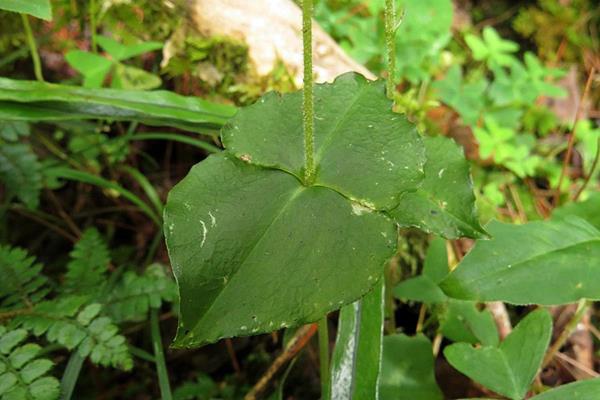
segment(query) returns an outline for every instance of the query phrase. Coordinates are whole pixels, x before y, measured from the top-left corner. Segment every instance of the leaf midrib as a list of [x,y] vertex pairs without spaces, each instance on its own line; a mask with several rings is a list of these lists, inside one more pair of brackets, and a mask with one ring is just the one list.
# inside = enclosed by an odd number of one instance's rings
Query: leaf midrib
[[341,125],[346,119],[350,112],[361,98],[365,91],[365,90],[370,88],[370,83],[366,82],[359,90],[352,102],[348,106],[336,123],[330,131],[324,135],[324,138],[319,147],[319,149],[315,155],[315,165],[318,167],[322,159],[323,153],[332,142]]
[[[288,199],[284,202],[282,206],[253,244],[250,249],[238,264],[238,268],[232,272],[229,277],[228,281],[214,297],[212,302],[208,308],[203,312],[203,316],[196,321],[190,331],[194,331],[204,320],[213,308],[218,299],[228,287],[232,284],[234,279],[239,271],[242,270],[245,263],[265,237],[268,232],[272,227],[281,217],[299,195],[307,189],[307,187],[301,185],[294,190]],[[206,337],[205,341],[212,339]]]

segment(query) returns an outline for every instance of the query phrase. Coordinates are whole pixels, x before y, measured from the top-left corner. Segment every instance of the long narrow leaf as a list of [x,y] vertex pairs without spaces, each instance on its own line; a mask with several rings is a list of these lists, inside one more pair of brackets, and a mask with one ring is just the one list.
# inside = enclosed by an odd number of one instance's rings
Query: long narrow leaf
[[159,226],[161,226],[161,221],[159,217],[146,203],[133,193],[114,182],[105,179],[101,177],[84,171],[80,171],[68,168],[57,168],[47,171],[48,174],[55,178],[72,180],[86,183],[101,187],[102,188],[114,190],[122,196],[137,206]]
[[0,118],[12,120],[42,121],[46,120],[101,119],[138,121],[149,125],[172,126],[191,131],[205,133],[217,130],[235,113],[235,108],[206,101],[199,98],[182,96],[169,91],[148,91],[105,89],[92,89],[73,86],[0,78]]
[[376,399],[381,365],[381,360],[384,314],[384,306],[383,285],[381,281],[372,291],[362,299],[343,308],[340,313],[337,339],[332,359],[331,376],[331,399],[339,400],[352,399]]

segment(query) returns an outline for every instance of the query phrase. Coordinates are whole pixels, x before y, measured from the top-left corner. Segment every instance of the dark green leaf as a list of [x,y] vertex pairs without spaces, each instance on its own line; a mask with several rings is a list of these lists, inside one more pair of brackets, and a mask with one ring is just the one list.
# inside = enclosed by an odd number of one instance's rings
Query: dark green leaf
[[475,208],[475,197],[472,190],[472,184],[468,163],[464,157],[462,148],[457,145],[451,140],[442,136],[425,138],[424,143],[426,151],[425,178],[422,185],[414,192],[406,193],[401,197],[397,208],[391,211],[390,215],[402,226],[415,226],[427,231],[449,238],[455,238],[463,236],[476,237],[484,236],[485,232],[479,223]]
[[523,400],[541,364],[552,333],[552,319],[546,310],[541,309],[531,313],[523,319],[498,347],[490,346],[475,348],[466,343],[456,343],[445,348],[444,354],[450,364],[467,376],[494,391],[515,400]]
[[0,0],[0,9],[26,14],[49,21],[52,20],[52,10],[50,0]]
[[384,400],[442,400],[442,394],[435,380],[434,371],[434,362],[431,344],[427,338],[421,334],[411,337],[401,334],[384,336],[382,368],[379,389],[379,399]]
[[383,335],[384,313],[383,279],[374,287],[373,291],[360,300],[342,308],[340,312],[337,337],[334,351],[332,356],[331,375],[331,399],[339,400],[364,399],[377,399],[378,384],[382,357],[381,352]]
[[272,331],[287,326],[299,325],[317,320],[328,312],[355,301],[372,287],[380,277],[384,263],[393,253],[395,246],[395,231],[393,223],[384,216],[356,205],[336,192],[324,187],[306,187],[290,174],[246,164],[226,154],[212,155],[193,169],[171,192],[165,208],[165,234],[173,269],[178,282],[181,300],[181,319],[175,346],[197,346],[226,337]]
[[151,125],[172,126],[187,130],[205,133],[219,128],[235,113],[235,109],[229,106],[211,103],[198,98],[181,96],[168,91],[147,91],[104,89],[94,89],[29,81],[23,81],[0,78],[0,119],[30,121],[88,119],[101,119],[138,121]]
[[[332,84],[315,85],[315,163],[317,171],[314,185],[329,187],[367,207],[378,210],[395,208],[402,193],[416,189],[423,178],[424,148],[415,127],[403,116],[392,112],[392,102],[384,95],[384,81],[370,82],[357,73],[348,73],[338,77]],[[301,109],[302,93],[298,92],[282,95],[271,92],[253,105],[243,109],[223,128],[222,135],[224,146],[236,156],[253,164],[281,169],[303,179],[304,153],[302,115]]]
[[600,299],[600,268],[597,262],[600,257],[600,232],[584,221],[575,217],[569,220],[533,222],[522,225],[512,225],[493,221],[486,227],[493,239],[486,241],[478,241],[473,249],[458,266],[440,285],[447,295],[460,299],[482,301],[502,301],[517,304],[542,304],[546,305],[572,303],[582,298]]

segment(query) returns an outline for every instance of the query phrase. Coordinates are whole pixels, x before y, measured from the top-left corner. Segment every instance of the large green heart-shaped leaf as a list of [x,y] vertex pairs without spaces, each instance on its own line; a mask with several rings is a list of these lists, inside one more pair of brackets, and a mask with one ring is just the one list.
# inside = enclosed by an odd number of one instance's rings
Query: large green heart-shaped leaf
[[468,163],[463,154],[463,150],[450,139],[438,135],[438,137],[425,137],[424,142],[426,152],[425,177],[421,186],[414,192],[404,194],[401,198],[398,206],[389,213],[401,226],[414,226],[447,238],[455,238],[463,236],[476,237],[485,236],[485,232],[479,223],[475,208],[475,197],[472,190],[472,183]]
[[552,319],[546,310],[541,309],[533,312],[523,319],[498,347],[486,346],[479,348],[475,348],[466,343],[459,343],[446,347],[444,354],[450,364],[467,376],[494,391],[515,400],[520,400],[524,398],[540,366],[552,333]]
[[372,399],[377,398],[378,386],[381,366],[384,317],[384,286],[382,280],[370,293],[360,300],[342,308],[340,312],[335,348],[332,356],[331,377],[331,400]]
[[[357,73],[348,73],[338,77],[332,84],[316,85],[314,89],[315,113],[314,120],[316,185],[329,187],[368,207],[379,210],[395,208],[402,193],[415,190],[422,180],[425,157],[423,145],[415,127],[403,116],[392,112],[392,102],[384,95],[384,81],[370,82]],[[304,152],[302,114],[302,92],[296,92],[284,95],[269,93],[256,103],[239,111],[223,128],[222,137],[225,147],[237,157],[257,165],[273,167],[289,172],[302,179],[305,161]]]
[[572,303],[582,298],[600,299],[600,266],[597,261],[600,257],[600,232],[581,219],[572,216],[571,220],[533,222],[521,225],[506,224],[495,221],[491,222],[486,228],[492,236],[491,240],[477,242],[475,246],[459,265],[440,285],[447,295],[464,300],[491,301],[502,301],[517,304],[539,304],[550,305]]
[[165,210],[165,235],[173,268],[179,287],[181,299],[180,327],[175,342],[175,346],[192,346],[205,344],[226,337],[272,331],[285,326],[297,325],[317,320],[327,313],[362,296],[380,277],[384,263],[393,253],[395,246],[395,225],[385,216],[359,206],[332,190],[319,186],[305,187],[293,176],[285,172],[249,165],[225,153],[209,158],[192,169],[188,176],[171,191]]

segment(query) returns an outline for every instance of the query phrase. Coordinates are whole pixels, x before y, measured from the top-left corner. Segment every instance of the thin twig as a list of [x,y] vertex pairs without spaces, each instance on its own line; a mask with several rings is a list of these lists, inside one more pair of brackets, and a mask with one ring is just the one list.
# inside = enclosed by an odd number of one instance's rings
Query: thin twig
[[232,365],[237,376],[241,375],[241,370],[239,362],[238,362],[234,347],[233,346],[232,341],[230,338],[226,338],[224,342],[225,342],[227,350],[228,353],[231,360]]
[[595,378],[600,377],[600,374],[579,362],[564,354],[560,352],[556,354],[556,357],[570,364],[576,368],[584,372],[590,376],[591,377]]
[[297,355],[302,348],[304,348],[311,338],[317,331],[317,324],[312,324],[301,327],[285,348],[282,354],[279,355],[263,375],[251,390],[244,398],[244,400],[256,400],[258,395],[265,390],[267,386],[273,377],[286,363]]
[[542,368],[546,367],[553,359],[569,338],[586,312],[589,307],[589,301],[582,299],[579,303],[577,309],[575,313],[571,319],[564,328],[557,340],[554,342],[547,352],[542,364]]
[[578,104],[571,134],[569,138],[566,156],[564,159],[558,184],[554,193],[553,203],[555,207],[559,205],[561,187],[566,174],[566,171],[572,155],[576,134],[577,124],[581,116],[583,108],[583,104],[591,87],[591,86],[595,72],[595,68],[591,67],[586,83],[584,91]]
[[574,202],[577,201],[581,194],[585,189],[589,183],[594,173],[599,161],[600,157],[600,138],[598,138],[597,145],[596,153],[591,168],[584,181],[582,185],[576,193],[573,199]]

